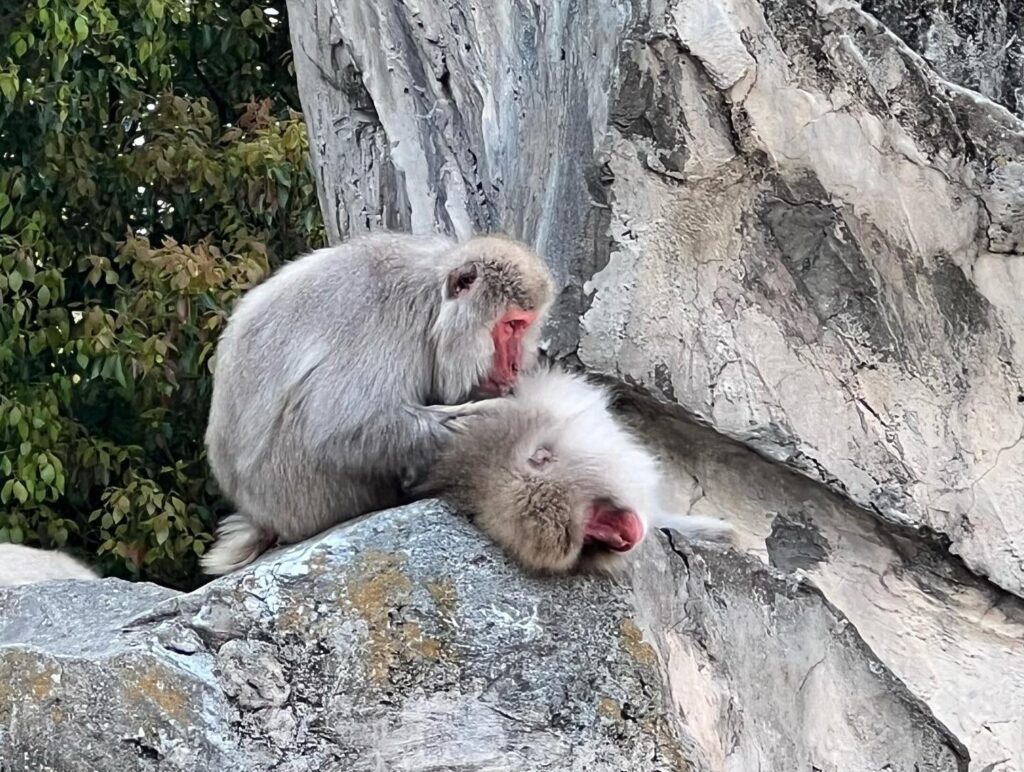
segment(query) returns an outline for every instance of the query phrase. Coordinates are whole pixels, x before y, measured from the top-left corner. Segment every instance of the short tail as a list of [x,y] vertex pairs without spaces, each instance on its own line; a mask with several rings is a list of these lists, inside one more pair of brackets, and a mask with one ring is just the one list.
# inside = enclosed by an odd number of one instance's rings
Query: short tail
[[684,515],[668,513],[661,513],[652,520],[652,527],[669,529],[677,531],[685,538],[692,541],[705,541],[729,544],[734,542],[736,534],[735,528],[729,523],[716,517],[700,515]]
[[223,575],[239,569],[252,562],[274,543],[275,539],[274,535],[256,525],[247,514],[240,512],[228,516],[223,519],[217,529],[215,542],[211,549],[201,557],[200,563],[204,573],[212,575]]

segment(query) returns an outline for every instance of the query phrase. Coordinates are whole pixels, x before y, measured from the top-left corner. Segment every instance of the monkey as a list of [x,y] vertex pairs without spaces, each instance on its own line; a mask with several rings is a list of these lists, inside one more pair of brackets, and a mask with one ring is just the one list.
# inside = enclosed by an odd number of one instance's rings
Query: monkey
[[687,538],[731,543],[735,531],[731,525],[714,517],[677,515],[663,510],[658,499],[663,477],[658,460],[610,410],[610,392],[580,376],[555,369],[540,369],[522,376],[514,397],[453,421],[451,427],[456,437],[441,450],[419,493],[439,495],[472,520],[488,536],[530,572],[549,575],[591,571],[613,571],[622,566],[624,558],[644,540],[651,527],[674,528]]
[[0,587],[21,585],[69,579],[84,580],[95,580],[100,578],[98,574],[82,563],[62,552],[39,549],[16,544],[5,543],[0,545]]
[[347,519],[404,503],[451,433],[448,424],[477,410],[487,400],[506,398],[520,375],[538,362],[540,329],[553,300],[553,278],[544,260],[527,246],[504,235],[477,236],[460,242],[446,237],[385,233],[357,237],[340,246],[317,250],[288,263],[243,296],[228,319],[215,354],[212,395],[205,444],[213,477],[237,511],[221,520],[214,545],[200,560],[206,574],[225,574],[251,562],[272,545],[298,542]]

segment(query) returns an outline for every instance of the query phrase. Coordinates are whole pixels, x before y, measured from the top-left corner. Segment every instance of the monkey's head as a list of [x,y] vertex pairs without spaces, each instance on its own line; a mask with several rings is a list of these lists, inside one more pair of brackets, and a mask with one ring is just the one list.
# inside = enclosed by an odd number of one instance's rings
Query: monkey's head
[[620,484],[630,470],[609,468],[608,464],[630,464],[632,448],[625,445],[613,449],[613,458],[586,445],[609,438],[586,436],[588,420],[578,420],[569,426],[548,412],[517,406],[473,419],[439,458],[432,472],[434,488],[440,490],[482,530],[525,567],[539,573],[565,573],[581,570],[610,568],[644,540],[648,530],[644,510],[648,498],[632,484]]
[[517,381],[520,373],[529,370],[536,362],[540,329],[552,301],[553,283],[549,269],[541,258],[523,244],[501,236],[471,238],[450,253],[441,290],[442,302],[431,335],[435,347],[434,380],[441,402],[456,403],[472,396],[497,396],[507,394]]

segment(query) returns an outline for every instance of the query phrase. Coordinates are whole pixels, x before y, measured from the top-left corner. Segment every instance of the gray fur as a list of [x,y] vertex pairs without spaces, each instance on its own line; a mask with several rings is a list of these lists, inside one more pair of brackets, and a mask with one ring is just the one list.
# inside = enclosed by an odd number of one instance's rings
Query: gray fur
[[0,545],[0,586],[13,586],[71,579],[82,580],[94,580],[100,578],[94,571],[63,552],[39,549],[20,545],[4,543]]
[[[404,485],[420,477],[447,436],[446,416],[430,410],[429,405],[464,403],[488,374],[494,351],[489,329],[511,305],[543,315],[551,303],[552,281],[543,261],[523,245],[503,237],[480,237],[460,244],[445,238],[379,233],[308,254],[287,265],[241,298],[217,347],[214,388],[206,439],[209,461],[220,487],[239,512],[224,522],[219,541],[202,561],[207,573],[225,573],[248,563],[275,541],[295,542],[359,514],[397,505],[407,498]],[[461,297],[449,297],[447,286],[450,272],[471,264],[479,278]],[[524,366],[534,363],[541,320],[529,329],[524,342]]]

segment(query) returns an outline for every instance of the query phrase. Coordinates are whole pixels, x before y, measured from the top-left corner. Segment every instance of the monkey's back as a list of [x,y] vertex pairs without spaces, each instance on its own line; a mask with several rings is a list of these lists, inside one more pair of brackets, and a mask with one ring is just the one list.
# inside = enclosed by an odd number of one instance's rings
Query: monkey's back
[[[209,463],[223,491],[241,509],[256,517],[271,517],[285,526],[293,519],[335,519],[338,506],[357,509],[374,504],[369,495],[350,485],[349,501],[338,501],[346,492],[342,485],[362,475],[357,445],[366,440],[361,429],[377,414],[395,410],[430,389],[430,368],[418,330],[425,336],[439,303],[445,252],[453,245],[448,239],[381,235],[355,239],[339,247],[318,250],[289,263],[243,297],[230,318],[217,348],[212,401],[206,437]],[[368,469],[365,488],[379,484]]]

